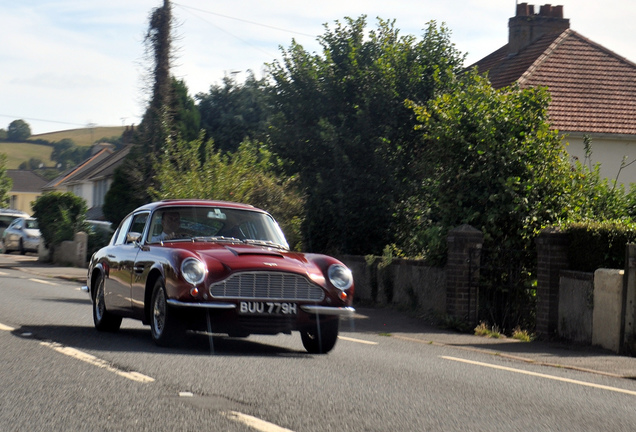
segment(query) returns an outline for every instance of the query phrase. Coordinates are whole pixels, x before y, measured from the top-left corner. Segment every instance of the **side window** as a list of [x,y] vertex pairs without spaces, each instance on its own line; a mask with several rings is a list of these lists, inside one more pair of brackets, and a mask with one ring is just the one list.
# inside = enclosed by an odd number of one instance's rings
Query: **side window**
[[142,234],[144,231],[145,226],[148,220],[149,213],[142,213],[133,216],[133,220],[132,223],[131,228],[128,232],[134,232]]
[[120,225],[119,230],[116,235],[116,239],[114,244],[117,245],[125,244],[126,236],[129,230],[132,220],[132,216],[130,216],[124,220]]

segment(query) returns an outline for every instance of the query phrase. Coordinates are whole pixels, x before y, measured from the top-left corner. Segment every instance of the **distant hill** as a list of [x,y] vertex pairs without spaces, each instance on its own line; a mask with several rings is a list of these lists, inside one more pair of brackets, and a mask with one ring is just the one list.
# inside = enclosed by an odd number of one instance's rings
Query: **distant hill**
[[[44,145],[26,142],[0,142],[0,153],[6,153],[8,158],[7,169],[18,169],[20,164],[34,158],[41,159],[46,167],[55,167],[55,162],[50,159],[53,147]],[[121,136],[126,127],[123,126],[116,126],[112,127],[103,127],[74,129],[42,134],[32,135],[30,139],[35,140],[40,139],[52,142],[60,141],[66,138],[72,139],[77,146],[84,147],[92,145],[94,142],[102,138],[108,138],[116,136]]]
[[0,142],[0,153],[5,153],[8,159],[7,164],[7,169],[18,169],[20,164],[33,158],[37,158],[43,161],[44,165],[48,167],[55,167],[55,162],[50,159],[53,147],[44,145],[23,143]]
[[48,133],[44,134],[32,135],[30,139],[43,139],[52,142],[59,141],[66,138],[72,139],[77,146],[90,146],[97,140],[104,138],[109,138],[115,136],[121,136],[125,129],[125,126],[115,126],[111,127],[102,127],[88,128],[74,129]]

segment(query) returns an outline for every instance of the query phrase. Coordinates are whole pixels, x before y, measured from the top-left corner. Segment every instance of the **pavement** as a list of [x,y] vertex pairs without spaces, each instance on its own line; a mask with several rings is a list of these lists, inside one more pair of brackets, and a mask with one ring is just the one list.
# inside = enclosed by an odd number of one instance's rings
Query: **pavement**
[[[451,347],[456,349],[483,353],[521,362],[553,367],[570,369],[620,378],[636,379],[636,357],[620,355],[598,347],[561,342],[535,340],[530,342],[523,342],[510,338],[490,338],[441,329],[437,327],[423,318],[418,318],[391,308],[357,307],[354,319],[341,325],[341,332],[353,331],[373,333],[418,343]],[[24,256],[12,254],[0,256],[0,268],[12,268],[36,276],[62,279],[76,283],[80,286],[86,284],[87,269],[82,268],[57,266],[37,261],[37,256],[28,255]]]

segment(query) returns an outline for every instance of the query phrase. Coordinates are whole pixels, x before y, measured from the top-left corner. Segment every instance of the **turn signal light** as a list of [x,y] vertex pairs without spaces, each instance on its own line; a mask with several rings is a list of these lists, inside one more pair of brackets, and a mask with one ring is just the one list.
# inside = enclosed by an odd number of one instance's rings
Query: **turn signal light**
[[194,288],[191,288],[190,292],[191,296],[195,297],[198,296],[199,292],[198,288],[196,287],[192,287]]
[[342,291],[343,292],[340,292],[339,296],[342,301],[345,301],[346,300],[348,296],[346,292]]

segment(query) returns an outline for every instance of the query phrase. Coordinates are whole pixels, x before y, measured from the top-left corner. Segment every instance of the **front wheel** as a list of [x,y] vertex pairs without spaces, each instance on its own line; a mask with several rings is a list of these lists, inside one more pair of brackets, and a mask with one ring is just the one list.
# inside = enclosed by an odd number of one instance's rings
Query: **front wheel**
[[150,321],[152,340],[159,346],[168,346],[172,344],[183,328],[178,321],[173,311],[167,303],[167,298],[164,281],[160,277],[154,285],[151,303],[151,314]]
[[104,276],[103,274],[99,276],[95,290],[93,300],[93,317],[95,328],[99,331],[115,332],[119,330],[122,322],[122,317],[112,314],[106,309],[104,291]]
[[308,330],[301,331],[301,337],[303,345],[308,352],[312,354],[325,354],[332,350],[336,343],[339,330],[339,318],[332,319],[318,323],[315,327]]

